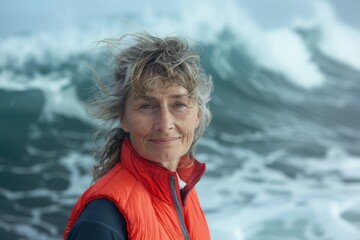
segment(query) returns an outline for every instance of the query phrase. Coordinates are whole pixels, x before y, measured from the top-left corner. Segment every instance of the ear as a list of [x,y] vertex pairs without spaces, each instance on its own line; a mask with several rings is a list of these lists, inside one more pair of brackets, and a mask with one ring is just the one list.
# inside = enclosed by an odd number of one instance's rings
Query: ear
[[199,127],[202,116],[202,110],[201,112],[200,108],[198,108],[197,118],[196,119],[196,123],[195,121],[196,127],[194,128],[198,128]]
[[127,120],[124,116],[119,116],[120,124],[121,130],[122,128],[125,132],[129,133],[129,130]]

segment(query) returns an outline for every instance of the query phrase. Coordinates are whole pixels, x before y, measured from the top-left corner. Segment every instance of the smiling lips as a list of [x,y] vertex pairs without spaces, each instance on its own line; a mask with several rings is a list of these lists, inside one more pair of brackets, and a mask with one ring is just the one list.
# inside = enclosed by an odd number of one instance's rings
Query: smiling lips
[[180,138],[178,137],[164,137],[160,138],[153,138],[149,140],[152,142],[158,144],[169,144],[174,142],[178,139]]

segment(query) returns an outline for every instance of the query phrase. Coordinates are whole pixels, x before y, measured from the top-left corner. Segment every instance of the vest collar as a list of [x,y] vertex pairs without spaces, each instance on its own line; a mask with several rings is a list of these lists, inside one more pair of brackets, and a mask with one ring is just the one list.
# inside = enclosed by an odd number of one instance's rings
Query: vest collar
[[205,164],[197,161],[193,156],[187,157],[182,157],[179,162],[179,166],[183,165],[184,162],[191,162],[190,166],[178,168],[176,172],[173,172],[147,160],[139,155],[135,150],[128,139],[125,139],[122,144],[121,151],[121,164],[129,171],[133,174],[136,179],[144,184],[144,185],[153,195],[158,197],[165,201],[171,201],[170,180],[171,176],[174,176],[176,180],[176,186],[179,190],[179,184],[177,178],[177,174],[187,185],[182,189],[183,193],[183,198],[185,199],[187,195],[200,179],[204,173],[206,168]]

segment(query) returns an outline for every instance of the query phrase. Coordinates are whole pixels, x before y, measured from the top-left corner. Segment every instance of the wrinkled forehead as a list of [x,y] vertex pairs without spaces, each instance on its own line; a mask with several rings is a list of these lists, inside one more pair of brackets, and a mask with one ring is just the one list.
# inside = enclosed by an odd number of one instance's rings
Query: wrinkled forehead
[[[190,77],[183,74],[175,74],[172,76],[164,76],[152,73],[147,72],[143,74],[138,78],[134,80],[131,87],[132,92],[140,96],[145,96],[155,92],[160,93],[166,93],[169,89],[173,89],[175,87],[182,87],[182,94],[186,93],[188,96],[192,96],[194,92],[195,87],[194,82]],[[181,88],[176,88],[179,89]]]
[[137,94],[132,91],[131,91],[128,99],[137,100],[148,100],[169,99],[188,99],[192,100],[193,99],[188,93],[187,89],[181,86],[177,85],[171,85],[173,86],[165,87],[161,87],[155,88],[149,91],[144,94]]

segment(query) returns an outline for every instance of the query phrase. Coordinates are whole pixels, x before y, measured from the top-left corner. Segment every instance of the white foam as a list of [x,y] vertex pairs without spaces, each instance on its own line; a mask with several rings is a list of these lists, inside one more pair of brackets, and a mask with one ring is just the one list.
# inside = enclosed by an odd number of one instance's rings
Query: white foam
[[300,36],[295,32],[295,28],[300,26],[307,28],[318,26],[323,34],[318,46],[327,55],[360,70],[360,32],[340,22],[337,18],[331,5],[325,1],[309,1],[305,4],[313,11],[305,15],[297,14],[289,16],[288,20],[276,28],[266,29],[261,27],[250,11],[245,11],[240,2],[232,1],[219,2],[211,1],[198,1],[191,4],[191,11],[189,11],[189,2],[184,0],[175,19],[166,16],[158,17],[155,12],[148,11],[145,17],[148,23],[147,28],[155,32],[164,33],[179,33],[202,42],[212,43],[222,46],[219,37],[226,29],[235,34],[232,42],[228,40],[225,44],[244,44],[253,59],[262,66],[283,75],[290,81],[301,87],[308,88],[319,87],[324,83],[325,79],[324,75],[312,59],[312,54]]
[[327,152],[326,157],[326,164],[319,164],[319,160],[310,158],[304,159],[302,164],[306,163],[306,168],[308,173],[325,174],[338,173],[338,178],[342,177],[341,178],[353,180],[360,181],[360,174],[359,176],[360,168],[360,157],[350,155],[342,149],[335,147],[331,147]]
[[319,27],[321,31],[320,40],[318,47],[327,55],[356,69],[360,70],[360,31],[345,24],[338,19],[332,6],[326,1],[313,1],[314,16],[310,19],[299,19],[295,23],[300,26],[311,27]]
[[[269,186],[265,184],[246,184],[245,180],[240,178],[236,181],[229,180],[226,176],[220,180],[205,179],[205,183],[199,185],[199,194],[202,199],[207,199],[218,198],[217,202],[218,208],[210,208],[206,201],[202,201],[205,211],[210,210],[206,213],[208,219],[212,235],[214,239],[254,239],[267,229],[274,223],[281,221],[287,224],[291,224],[303,222],[304,231],[300,234],[306,234],[313,239],[331,239],[338,240],[343,239],[352,240],[356,240],[360,232],[356,227],[341,217],[342,212],[339,205],[352,198],[349,196],[339,199],[335,196],[343,195],[343,191],[339,189],[336,191],[333,190],[309,189],[301,183],[286,185],[282,187],[291,191],[291,187],[295,191],[292,194],[279,195],[268,193]],[[254,191],[254,200],[249,203],[237,203],[244,191]],[[288,234],[296,239],[298,232],[289,232],[288,227],[279,225],[272,230],[282,234]],[[320,236],[314,233],[314,227],[324,233]],[[224,188],[229,188],[230,194],[224,194]]]
[[[270,154],[267,159],[256,153],[239,147],[231,147],[223,145],[209,139],[202,139],[199,144],[203,147],[209,147],[222,157],[217,157],[215,153],[209,156],[205,153],[198,153],[199,159],[210,163],[219,169],[224,161],[232,161],[231,166],[239,158],[244,159],[241,169],[220,178],[215,178],[207,176],[201,181],[197,187],[202,205],[206,213],[213,239],[262,239],[264,231],[274,231],[268,237],[282,236],[286,234],[287,239],[301,239],[301,235],[309,239],[323,240],[327,239],[340,240],[344,239],[351,240],[356,240],[360,233],[360,229],[342,216],[346,211],[353,212],[360,203],[360,187],[358,183],[351,184],[343,183],[340,179],[333,176],[332,172],[338,172],[343,176],[355,176],[359,166],[359,158],[351,155],[342,149],[329,147],[328,153],[322,158],[303,158],[299,159],[289,156],[285,156],[282,151]],[[278,170],[269,168],[266,164],[275,162],[278,157],[282,159],[286,158],[286,165],[303,168],[305,173],[316,177],[306,177],[290,178]]]
[[[260,65],[284,76],[293,83],[305,88],[311,88],[321,86],[324,82],[324,76],[312,60],[312,55],[300,37],[293,28],[300,25],[299,15],[294,16],[283,26],[266,30],[258,24],[257,20],[236,1],[231,0],[223,2],[211,1],[181,2],[176,16],[159,15],[157,10],[149,8],[140,19],[125,24],[115,20],[94,22],[85,28],[79,28],[64,29],[59,32],[40,32],[32,35],[14,36],[2,39],[0,43],[0,52],[2,56],[0,60],[0,67],[10,63],[17,64],[20,68],[32,58],[41,63],[45,61],[64,62],[71,56],[89,52],[89,44],[94,41],[105,37],[118,36],[124,31],[124,26],[134,25],[133,30],[140,29],[135,24],[141,24],[142,28],[152,32],[164,34],[177,33],[200,42],[213,43],[221,46],[222,42],[219,37],[226,29],[233,33],[235,38],[222,44],[230,44],[236,47],[244,46],[253,59]],[[314,14],[308,21],[318,22],[323,30],[323,41],[320,45],[322,50],[335,58],[344,61],[352,66],[360,66],[359,57],[360,47],[358,47],[359,34],[352,29],[338,22],[334,15],[331,6],[322,1],[313,4]],[[236,63],[227,63],[222,61],[226,70],[236,67]],[[188,10],[191,4],[191,11]]]
[[321,72],[318,67],[311,59],[312,55],[309,51],[300,37],[291,30],[289,29],[278,29],[266,33],[262,36],[265,43],[258,46],[262,46],[256,50],[258,54],[256,54],[257,58],[261,65],[273,70],[276,72],[284,74],[288,79],[297,85],[307,88],[311,88],[321,86],[325,79],[324,75]]
[[89,118],[86,113],[77,96],[76,89],[72,86],[61,90],[63,91],[46,92],[46,97],[47,99],[45,103],[44,112],[44,117],[49,120],[52,120],[54,113],[70,117],[76,117],[86,122],[90,122]]
[[[158,18],[155,14],[146,16],[149,28],[155,32],[166,33],[170,33],[174,32],[179,33],[202,42],[211,43],[215,43],[221,47],[224,44],[231,44],[235,47],[245,46],[248,52],[251,56],[260,65],[284,76],[290,81],[299,86],[306,88],[311,88],[321,86],[324,81],[324,76],[315,64],[311,59],[311,54],[300,37],[292,28],[264,29],[259,26],[256,21],[239,4],[234,1],[217,2],[213,1],[197,1],[191,4],[191,11],[188,10],[189,3],[184,0],[179,12],[179,16],[173,19],[164,17]],[[219,37],[225,30],[230,30],[235,37],[233,41],[222,43]]]
[[[115,32],[121,35],[121,29],[116,25],[120,23],[115,20],[109,24],[101,21],[92,23],[86,26],[63,29],[60,31],[37,32],[26,35],[15,35],[0,39],[0,67],[4,69],[0,71],[0,88],[13,91],[22,91],[34,89],[38,89],[42,91],[46,99],[42,114],[42,118],[50,121],[54,119],[54,115],[58,114],[70,117],[78,118],[89,123],[90,120],[78,98],[74,84],[71,81],[71,68],[62,70],[60,65],[72,63],[74,57],[78,58],[83,54],[90,54],[96,51],[94,42],[110,36]],[[32,64],[36,66],[45,66],[51,72],[47,73],[39,73],[37,69],[28,69]],[[78,62],[78,68],[83,62]],[[27,71],[33,71],[28,75]]]
[[332,226],[326,229],[328,237],[335,239],[343,239],[354,240],[358,239],[360,233],[359,229],[345,221],[341,216],[341,212],[339,210],[339,205],[335,199],[318,199],[312,203],[312,208],[316,215],[317,219],[322,226]]
[[26,239],[33,240],[52,240],[56,239],[55,237],[51,237],[41,232],[36,228],[31,226],[32,225],[27,225],[22,223],[18,223],[12,227],[15,229],[13,229],[14,231],[15,232],[21,236],[26,237]]
[[29,35],[11,36],[1,40],[0,45],[0,52],[2,56],[0,59],[0,65],[2,66],[10,64],[23,68],[28,61],[35,61],[39,63],[43,63],[47,61],[56,59],[58,61],[65,61],[69,55],[69,53],[75,53],[80,51],[84,48],[79,41],[77,44],[73,41],[76,36],[72,33],[73,37],[67,38],[70,34],[66,34],[63,31],[63,35],[53,36],[49,33],[45,32],[42,32]]
[[44,75],[37,74],[32,78],[22,75],[17,75],[10,71],[5,70],[0,73],[0,88],[5,90],[18,91],[37,89],[41,90],[44,94],[45,98],[45,103],[42,112],[42,118],[49,121],[53,120],[55,114],[58,114],[70,117],[74,117],[82,120],[86,122],[90,122],[90,120],[86,113],[77,96],[75,88],[68,77],[60,77],[56,74]]
[[90,21],[88,27],[80,26],[49,32],[39,32],[35,34],[11,36],[0,40],[0,66],[4,66],[10,62],[21,67],[30,59],[34,59],[38,62],[51,61],[58,62],[66,62],[70,56],[88,52],[89,43],[106,37],[119,36],[124,31],[124,27],[130,27],[130,31],[141,30],[164,34],[176,33],[201,42],[214,43],[220,45],[219,36],[226,30],[230,30],[234,35],[234,40],[223,44],[242,44],[253,58],[262,66],[280,74],[299,86],[309,88],[321,86],[324,82],[324,76],[312,60],[312,55],[293,28],[302,25],[310,26],[319,25],[323,34],[322,40],[319,44],[321,50],[332,57],[360,69],[360,44],[360,36],[359,32],[339,22],[331,6],[325,1],[309,1],[305,3],[313,8],[313,15],[305,19],[301,18],[301,14],[289,16],[288,21],[276,28],[266,29],[259,25],[255,15],[250,14],[257,9],[245,10],[241,2],[230,0],[225,2],[211,1],[183,1],[177,5],[178,10],[175,16],[173,11],[171,16],[165,14],[159,15],[158,9],[148,7],[137,20],[131,20],[126,23],[113,19],[109,21],[100,21],[98,17],[94,23]]
[[89,187],[91,182],[91,178],[90,174],[85,174],[81,174],[81,169],[88,169],[90,173],[90,167],[94,165],[94,159],[88,155],[84,155],[74,151],[59,159],[59,162],[69,171],[70,175],[69,179],[68,179],[70,183],[70,187],[63,192],[64,199],[60,200],[63,202],[68,202],[71,206],[74,202],[74,197],[77,198],[85,190]]
[[91,51],[90,47],[93,42],[100,40],[105,36],[108,37],[112,34],[111,31],[114,30],[114,25],[107,25],[107,27],[98,27],[104,22],[99,22],[87,27],[79,26],[71,28],[63,29],[57,31],[37,32],[25,35],[15,35],[0,39],[0,66],[6,67],[7,66],[15,67],[22,70],[28,62],[34,62],[39,64],[43,64],[56,66],[62,63],[66,63],[70,60],[72,56],[78,56],[84,53]]

